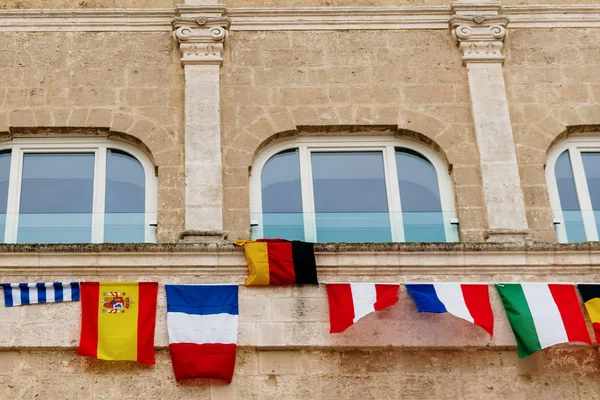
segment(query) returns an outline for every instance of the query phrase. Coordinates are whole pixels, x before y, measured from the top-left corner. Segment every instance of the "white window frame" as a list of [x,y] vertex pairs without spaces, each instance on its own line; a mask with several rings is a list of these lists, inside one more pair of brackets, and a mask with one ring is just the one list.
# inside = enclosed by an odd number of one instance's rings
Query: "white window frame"
[[432,149],[421,143],[412,140],[395,138],[393,139],[368,136],[341,136],[337,137],[302,137],[294,140],[271,144],[265,147],[255,159],[250,175],[250,209],[253,216],[252,224],[255,228],[258,236],[262,237],[263,233],[262,208],[262,191],[261,176],[262,170],[270,158],[283,151],[298,148],[299,152],[300,175],[305,241],[316,242],[317,239],[311,157],[312,152],[340,151],[381,151],[383,156],[385,183],[393,242],[404,242],[405,238],[398,180],[396,165],[395,148],[407,148],[420,154],[432,164],[437,174],[441,205],[444,217],[444,225],[447,242],[459,242],[458,235],[452,225],[457,223],[454,190],[448,166]]
[[599,240],[594,213],[592,211],[592,204],[581,155],[581,153],[590,152],[595,152],[600,153],[600,139],[587,136],[583,137],[572,137],[553,147],[548,153],[546,169],[546,176],[549,192],[550,204],[552,208],[554,222],[557,234],[557,241],[560,243],[568,243],[566,228],[559,195],[555,172],[556,163],[559,157],[563,152],[568,151],[576,189],[576,192],[581,212],[587,241],[597,241]]
[[145,178],[145,243],[156,243],[157,181],[154,166],[146,154],[134,145],[124,142],[109,139],[105,137],[45,137],[43,138],[15,138],[10,141],[0,144],[0,151],[11,150],[5,233],[4,243],[17,243],[23,160],[24,153],[93,153],[95,162],[94,169],[92,217],[92,232],[91,243],[104,243],[104,225],[106,186],[106,172],[107,150],[111,149],[120,150],[129,154],[138,160],[143,167]]

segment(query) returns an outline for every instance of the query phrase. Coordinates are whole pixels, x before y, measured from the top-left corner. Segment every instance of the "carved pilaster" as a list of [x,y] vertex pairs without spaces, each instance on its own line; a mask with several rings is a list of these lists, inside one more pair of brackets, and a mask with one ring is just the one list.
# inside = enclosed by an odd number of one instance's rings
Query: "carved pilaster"
[[181,240],[186,242],[219,243],[224,242],[227,236],[223,229],[223,210],[221,140],[220,87],[220,68],[223,61],[224,43],[230,23],[223,4],[215,4],[208,0],[185,0],[185,4],[177,5],[178,17],[171,22],[174,30],[173,36],[178,42],[185,76],[184,111],[185,213],[184,230],[181,234]]
[[230,23],[229,17],[225,16],[212,17],[200,16],[181,16],[173,20],[172,24],[174,31],[173,35],[178,42],[181,55],[181,62],[184,64],[215,64],[220,65],[223,60],[224,43]]
[[449,21],[452,34],[463,54],[463,61],[467,69],[473,119],[478,148],[488,226],[486,240],[490,242],[515,242],[524,243],[529,240],[529,231],[517,161],[502,66],[504,59],[501,51],[506,34],[508,19],[502,15],[500,3],[495,1],[475,0],[458,0],[451,5],[455,16]]
[[453,37],[463,54],[463,59],[464,63],[473,62],[503,62],[504,57],[501,51],[506,34],[506,28],[509,21],[508,17],[499,14],[501,6],[488,3],[478,4],[470,4],[467,2],[457,2],[452,5],[455,15],[449,22]]

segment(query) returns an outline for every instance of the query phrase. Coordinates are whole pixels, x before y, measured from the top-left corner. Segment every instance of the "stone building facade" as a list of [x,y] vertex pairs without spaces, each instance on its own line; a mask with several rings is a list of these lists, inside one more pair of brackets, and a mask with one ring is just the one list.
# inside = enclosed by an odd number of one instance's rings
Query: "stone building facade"
[[[94,233],[90,244],[27,244],[19,242],[13,211],[19,212],[19,190],[8,187],[5,244],[0,245],[0,282],[150,280],[187,283],[243,282],[246,273],[244,256],[231,242],[252,237],[262,157],[278,146],[301,146],[307,143],[361,143],[362,149],[382,142],[423,149],[434,162],[451,217],[444,223],[459,234],[451,243],[405,243],[396,236],[384,243],[319,243],[316,256],[320,280],[348,282],[523,282],[599,282],[600,250],[595,224],[593,163],[594,145],[600,149],[600,6],[593,0],[488,1],[398,0],[187,0],[3,0],[0,9],[0,153],[25,154],[27,146],[87,146],[98,150],[113,142],[146,160],[146,225],[157,228],[138,243],[110,243]],[[236,374],[231,385],[205,379],[175,384],[168,353],[164,291],[160,290],[156,336],[157,366],[151,367],[77,357],[80,318],[79,303],[0,309],[0,398],[97,398],[316,399],[340,398],[475,399],[559,398],[592,399],[600,397],[598,346],[559,346],[518,361],[514,338],[495,290],[490,289],[496,326],[492,340],[479,328],[447,315],[419,315],[403,288],[397,306],[369,316],[342,335],[329,335],[325,287],[314,287],[240,288],[240,318]]]

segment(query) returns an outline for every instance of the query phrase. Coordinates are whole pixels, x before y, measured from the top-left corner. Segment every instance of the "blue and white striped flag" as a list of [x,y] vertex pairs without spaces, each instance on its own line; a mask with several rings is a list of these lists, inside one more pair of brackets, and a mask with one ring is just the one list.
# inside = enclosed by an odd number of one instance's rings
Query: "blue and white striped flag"
[[4,283],[0,284],[4,290],[5,307],[7,307],[36,304],[71,301],[80,301],[80,293],[79,282],[50,282],[48,283]]

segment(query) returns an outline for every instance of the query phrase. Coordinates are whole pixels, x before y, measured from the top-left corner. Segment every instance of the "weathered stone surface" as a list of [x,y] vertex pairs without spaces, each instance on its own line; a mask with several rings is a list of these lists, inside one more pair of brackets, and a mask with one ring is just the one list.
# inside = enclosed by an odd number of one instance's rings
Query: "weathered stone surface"
[[[222,132],[224,179],[224,229],[230,232],[230,238],[249,235],[248,221],[231,215],[247,209],[248,170],[259,147],[277,133],[294,130],[297,126],[390,125],[419,133],[439,144],[445,156],[455,168],[478,168],[479,163],[468,94],[467,75],[446,31],[405,31],[291,32],[231,32],[228,44],[231,52],[226,54],[221,73],[221,91],[226,128]],[[482,196],[471,196],[468,203],[462,202],[465,197],[458,195],[457,208],[484,207]],[[460,185],[468,184],[473,193],[481,193],[481,179],[462,178]],[[485,219],[469,224],[470,228],[483,234]],[[333,134],[325,130],[310,135]],[[467,241],[474,236],[464,236]],[[251,6],[263,4],[254,2]]]
[[[533,240],[556,240],[552,235],[552,219],[544,170],[547,152],[552,142],[570,126],[598,124],[597,112],[589,112],[590,108],[596,110],[600,105],[596,90],[600,77],[592,72],[599,69],[600,60],[597,56],[600,50],[600,29],[547,29],[525,30],[517,29],[510,32],[505,48],[506,61],[504,67],[518,162],[527,213],[527,218]],[[542,1],[547,4],[583,4],[583,1]],[[526,4],[512,0],[502,4]]]
[[157,351],[157,365],[152,367],[123,362],[110,362],[78,357],[74,351],[22,351],[0,352],[0,395],[4,398],[44,398],[58,396],[69,399],[84,396],[95,399],[113,395],[123,399],[174,397],[185,399],[322,399],[335,397],[371,399],[394,398],[401,394],[402,398],[419,399],[446,399],[451,397],[469,399],[541,399],[554,398],[558,395],[578,400],[594,398],[598,388],[597,380],[600,375],[598,354],[593,348],[564,348],[547,350],[519,362],[514,351],[498,349],[462,350],[441,350],[371,349],[333,350],[319,349],[276,351],[261,351],[251,348],[240,348],[237,353],[236,372],[232,383],[228,385],[214,380],[198,379],[175,383],[168,350]]
[[169,8],[174,6],[183,2],[183,0],[99,0],[36,0],[32,1],[16,0],[5,0],[2,5],[3,8]]
[[[170,91],[182,89],[183,72],[177,60],[172,57],[173,47],[169,33],[68,32],[24,33],[5,32],[0,37],[0,46],[5,54],[19,55],[18,58],[0,57],[2,72],[0,87],[0,131],[13,127],[51,127],[62,128],[101,127],[132,135],[147,146],[159,168],[181,168],[183,148],[183,104],[169,100]],[[169,242],[178,240],[183,221],[183,179],[169,179],[166,187],[163,177],[159,186],[169,189],[170,200],[159,194],[159,216],[170,215],[164,221],[159,218],[158,241]],[[75,2],[41,0],[37,2],[21,2],[21,6],[54,7],[64,6],[79,7],[113,6],[124,7],[122,3],[90,1]],[[131,6],[146,7],[159,2],[131,0]],[[20,6],[14,2],[6,7]]]

